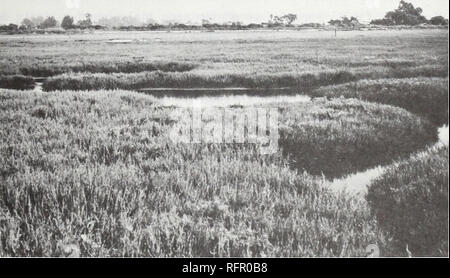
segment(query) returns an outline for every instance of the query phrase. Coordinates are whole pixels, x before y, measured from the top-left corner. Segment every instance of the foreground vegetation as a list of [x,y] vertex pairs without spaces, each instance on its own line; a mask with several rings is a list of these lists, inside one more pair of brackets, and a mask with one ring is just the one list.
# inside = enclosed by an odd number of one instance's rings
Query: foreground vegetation
[[322,97],[324,96],[332,98],[340,97],[351,98],[355,98],[372,102],[388,104],[401,107],[416,114],[421,115],[427,118],[437,125],[448,124],[448,78],[409,78],[405,79],[390,79],[368,80],[363,80],[335,86],[324,87],[316,90],[312,93],[313,96]]
[[[436,141],[436,124],[445,123],[448,77],[448,30],[423,32],[345,33],[333,39],[327,35],[275,32],[255,35],[247,33],[191,34],[144,34],[132,43],[111,44],[118,34],[61,36],[0,37],[0,83],[19,89],[29,89],[32,77],[52,76],[44,84],[47,93],[0,90],[0,256],[69,256],[68,248],[82,256],[364,256],[367,244],[378,244],[383,256],[406,256],[405,243],[415,255],[446,255],[442,227],[437,221],[448,223],[441,206],[447,183],[443,182],[445,149],[430,150],[427,158],[413,158],[396,166],[377,182],[367,201],[363,198],[330,191],[326,179],[343,176],[375,166],[402,159]],[[96,89],[159,87],[296,87],[295,93],[305,93],[339,99],[316,99],[306,104],[276,104],[280,112],[280,153],[263,156],[253,145],[221,144],[184,145],[171,143],[167,132],[177,121],[171,113],[174,108],[162,106],[157,98],[124,91],[105,91]],[[396,223],[385,217],[388,211],[395,215]],[[433,236],[424,240],[423,233]],[[66,90],[97,90],[91,92]]]
[[380,165],[388,164],[395,158],[406,157],[411,153],[437,140],[436,128],[428,122],[421,119],[401,109],[389,106],[377,104],[370,104],[355,100],[335,100],[331,101],[316,101],[312,104],[294,105],[282,107],[282,122],[281,133],[279,142],[285,154],[290,157],[292,164],[298,169],[303,169],[314,175],[324,175],[331,178],[340,177]]
[[251,146],[221,145],[173,145],[166,136],[173,121],[169,115],[172,108],[160,107],[153,98],[125,92],[56,93],[48,94],[12,91],[1,91],[1,135],[0,232],[0,256],[62,256],[61,245],[74,244],[81,247],[81,256],[364,256],[365,248],[369,243],[387,244],[363,200],[342,194],[336,195],[321,185],[321,180],[292,170],[280,155],[263,156]]
[[369,203],[381,226],[393,236],[397,249],[403,249],[407,246],[413,256],[448,256],[448,185],[449,151],[448,146],[441,145],[429,149],[425,152],[412,157],[389,168],[383,176],[379,178],[371,185],[367,198]]

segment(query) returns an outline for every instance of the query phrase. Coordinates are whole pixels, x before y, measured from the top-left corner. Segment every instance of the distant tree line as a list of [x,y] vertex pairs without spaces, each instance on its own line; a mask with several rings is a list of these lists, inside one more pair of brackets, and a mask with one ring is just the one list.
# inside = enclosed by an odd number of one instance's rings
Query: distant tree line
[[28,32],[61,27],[65,30],[78,29],[84,30],[87,29],[104,29],[108,28],[118,30],[140,30],[144,31],[165,30],[201,30],[205,29],[224,30],[242,30],[255,29],[267,27],[277,27],[286,26],[290,27],[297,18],[297,14],[289,14],[281,16],[272,16],[268,23],[260,23],[262,24],[251,23],[246,25],[241,22],[229,22],[221,24],[212,22],[203,18],[201,25],[197,24],[170,23],[160,24],[153,20],[148,20],[147,24],[143,24],[134,18],[130,17],[121,17],[103,18],[99,20],[97,25],[93,25],[92,14],[86,14],[85,18],[76,22],[72,16],[66,15],[60,23],[52,16],[45,18],[40,17],[23,19],[21,25],[12,24],[0,26],[0,31],[7,32],[16,32],[21,31]]
[[0,26],[0,31],[7,32],[27,32],[40,30],[44,30],[61,27],[66,30],[75,29],[102,29],[103,27],[92,23],[92,14],[86,14],[84,19],[79,20],[75,23],[74,18],[68,15],[64,17],[60,24],[52,15],[44,19],[43,17],[26,18],[22,20],[21,25],[12,24]]
[[[86,14],[84,18],[75,22],[74,18],[68,15],[64,17],[60,23],[52,16],[45,18],[41,17],[27,18],[23,19],[20,25],[12,24],[0,26],[0,32],[8,32],[12,33],[23,32],[29,32],[53,29],[63,29],[65,30],[78,29],[84,30],[89,29],[111,29],[128,31],[135,30],[149,31],[164,30],[243,30],[267,28],[293,27],[293,24],[298,18],[297,14],[290,13],[280,16],[274,15],[270,15],[270,19],[266,22],[258,24],[258,23],[243,24],[242,22],[228,22],[222,24],[211,22],[211,20],[203,19],[201,24],[194,24],[172,23],[160,24],[150,18],[145,24],[132,17],[121,17],[103,18],[98,21],[97,25],[93,24],[92,18],[92,14]],[[419,7],[415,8],[412,4],[402,0],[396,10],[387,12],[384,18],[372,20],[369,24],[390,26],[401,25],[417,25],[421,24],[442,25],[448,25],[448,20],[441,16],[435,16],[428,20],[422,14],[423,10]],[[338,19],[333,19],[328,22],[329,25],[341,28],[356,28],[362,25],[356,17],[353,16],[349,17],[345,16]],[[317,23],[308,23],[295,26],[302,28],[319,28],[324,25]]]
[[[408,25],[412,26],[421,24],[442,25],[448,25],[448,20],[441,16],[437,16],[433,17],[429,20],[421,14],[423,11],[420,7],[416,8],[410,3],[406,2],[402,0],[396,10],[387,12],[384,18],[372,20],[369,24],[376,25],[394,26],[397,25]],[[330,20],[328,23],[333,26],[340,27],[345,27],[352,28],[362,25],[356,17],[352,16],[353,17],[343,17],[339,19]]]
[[92,15],[88,13],[88,14],[85,15],[85,18],[80,20],[75,24],[74,18],[68,15],[64,17],[61,23],[61,27],[65,29],[65,30],[74,29],[83,29],[81,30],[88,29],[101,29],[104,27],[100,25],[94,25],[92,21]]

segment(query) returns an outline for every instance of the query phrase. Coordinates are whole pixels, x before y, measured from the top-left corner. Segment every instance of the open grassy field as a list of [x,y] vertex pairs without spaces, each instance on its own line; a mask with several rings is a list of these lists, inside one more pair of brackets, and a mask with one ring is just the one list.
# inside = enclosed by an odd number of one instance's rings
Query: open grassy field
[[[296,86],[303,90],[313,86],[330,85],[365,78],[397,78],[422,76],[433,77],[444,77],[448,75],[447,30],[415,30],[414,31],[358,32],[340,32],[336,39],[333,32],[218,32],[214,33],[152,32],[107,33],[87,35],[61,36],[4,36],[0,38],[0,76],[19,74],[41,77],[58,75],[65,72],[70,74],[61,77],[57,76],[48,83],[47,89],[84,89],[82,85],[98,89],[134,89],[138,86],[150,87],[205,86]],[[167,70],[167,63],[177,65],[178,71],[193,69],[185,74],[164,73],[155,76],[147,73],[156,70]],[[95,78],[79,72],[83,71],[89,73],[103,73],[120,72],[120,75],[99,75]],[[119,39],[130,43],[113,43]],[[78,79],[87,79],[79,83]],[[79,85],[69,88],[74,83]],[[333,75],[340,72],[339,77]]]
[[432,147],[424,152],[411,157],[409,160],[403,161],[390,167],[386,173],[375,181],[369,189],[368,200],[371,205],[380,224],[393,235],[396,245],[404,246],[408,243],[416,256],[448,256],[448,171],[449,165],[448,146],[441,145]]
[[[339,32],[337,37],[331,32],[218,32],[212,33],[120,32],[65,36],[0,36],[0,87],[23,90],[0,89],[0,256],[68,256],[67,248],[74,248],[82,256],[120,256],[181,257],[204,256],[351,257],[366,256],[366,245],[377,244],[383,256],[407,256],[404,244],[408,244],[414,255],[444,255],[447,244],[441,236],[449,231],[443,225],[431,226],[426,223],[415,232],[415,238],[396,232],[419,222],[390,221],[384,217],[387,206],[399,219],[407,213],[404,209],[424,186],[411,189],[409,180],[420,178],[431,192],[423,201],[439,199],[439,204],[425,207],[425,215],[436,215],[437,222],[448,218],[440,203],[448,202],[448,184],[441,179],[446,175],[444,159],[448,157],[448,146],[431,150],[429,159],[417,160],[413,154],[427,149],[437,141],[437,128],[448,121],[448,65],[448,30],[415,30],[406,31]],[[145,88],[290,88],[297,94],[309,94],[314,98],[307,102],[268,102],[252,104],[256,107],[276,108],[279,113],[279,152],[264,156],[253,144],[176,144],[169,140],[170,130],[178,121],[172,116],[177,107],[166,104],[160,98],[130,91]],[[393,168],[375,182],[367,198],[329,189],[330,179],[343,177],[381,165]],[[434,228],[438,229],[431,250],[409,242],[425,236]],[[394,185],[406,193],[393,201],[383,197]],[[44,77],[43,92],[29,89],[35,77]],[[219,90],[210,90],[212,95],[224,93]],[[232,107],[239,112],[244,103]]]

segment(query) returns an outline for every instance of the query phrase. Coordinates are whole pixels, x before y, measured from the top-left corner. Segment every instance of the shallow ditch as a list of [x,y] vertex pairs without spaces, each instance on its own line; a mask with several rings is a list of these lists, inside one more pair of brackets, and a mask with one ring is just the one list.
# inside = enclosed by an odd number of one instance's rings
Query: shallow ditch
[[[274,103],[302,103],[311,101],[311,97],[304,94],[300,94],[298,89],[286,87],[266,89],[267,88],[244,88],[235,87],[231,88],[189,88],[185,89],[175,88],[145,88],[136,91],[156,97],[163,106],[172,106],[185,108],[194,107],[198,108],[207,107],[240,107],[265,104]],[[368,187],[372,181],[382,175],[388,166],[379,166],[353,174],[343,178],[325,181],[325,184],[333,190],[338,191],[344,190],[351,194],[357,194],[364,195],[367,191]],[[438,129],[439,141],[435,144],[449,144],[449,131],[448,126],[443,126]],[[34,77],[35,85],[34,91],[42,91],[42,85],[46,78],[42,77]]]
[[[347,193],[364,196],[367,193],[368,187],[372,181],[381,176],[390,165],[385,166],[379,166],[360,172],[350,175],[346,177],[326,182],[326,185],[332,189],[338,192],[343,190],[347,192]],[[438,128],[438,142],[436,142],[436,146],[440,144],[447,145],[449,144],[449,127],[446,125]]]
[[[223,94],[224,90],[217,90],[221,95],[212,96],[210,95],[201,95],[197,97],[180,97],[180,92],[185,91],[193,91],[200,94],[203,90],[194,89],[184,90],[177,90],[175,95],[171,94],[165,95],[164,92],[173,91],[170,89],[158,89],[145,91],[150,92],[156,91],[160,103],[164,106],[172,106],[186,108],[193,107],[197,108],[210,107],[240,107],[273,103],[302,103],[312,101],[310,96],[298,94],[274,95],[263,94],[260,96],[254,94],[257,92],[252,92],[251,95],[241,93],[251,93],[250,89],[233,88],[228,91],[229,94]],[[372,181],[382,175],[389,165],[385,166],[377,166],[370,169],[352,174],[342,178],[338,178],[331,180],[325,180],[325,185],[336,191],[344,190],[351,194],[359,194],[364,195],[367,191],[368,187]],[[448,126],[441,126],[438,130],[439,141],[435,144],[449,144],[449,131]],[[283,90],[288,91],[293,90],[289,88],[280,88],[278,93]],[[237,92],[240,94],[232,94]]]

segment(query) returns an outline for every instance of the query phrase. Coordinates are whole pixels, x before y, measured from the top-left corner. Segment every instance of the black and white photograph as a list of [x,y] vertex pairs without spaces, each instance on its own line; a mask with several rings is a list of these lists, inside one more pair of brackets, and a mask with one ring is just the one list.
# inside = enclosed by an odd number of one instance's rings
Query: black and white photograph
[[271,270],[270,259],[449,258],[449,128],[449,4],[447,0],[43,0],[0,0],[0,261],[21,258],[215,259],[259,259],[253,263],[197,264],[193,260],[171,269],[176,272],[210,274],[243,272],[264,273]]

